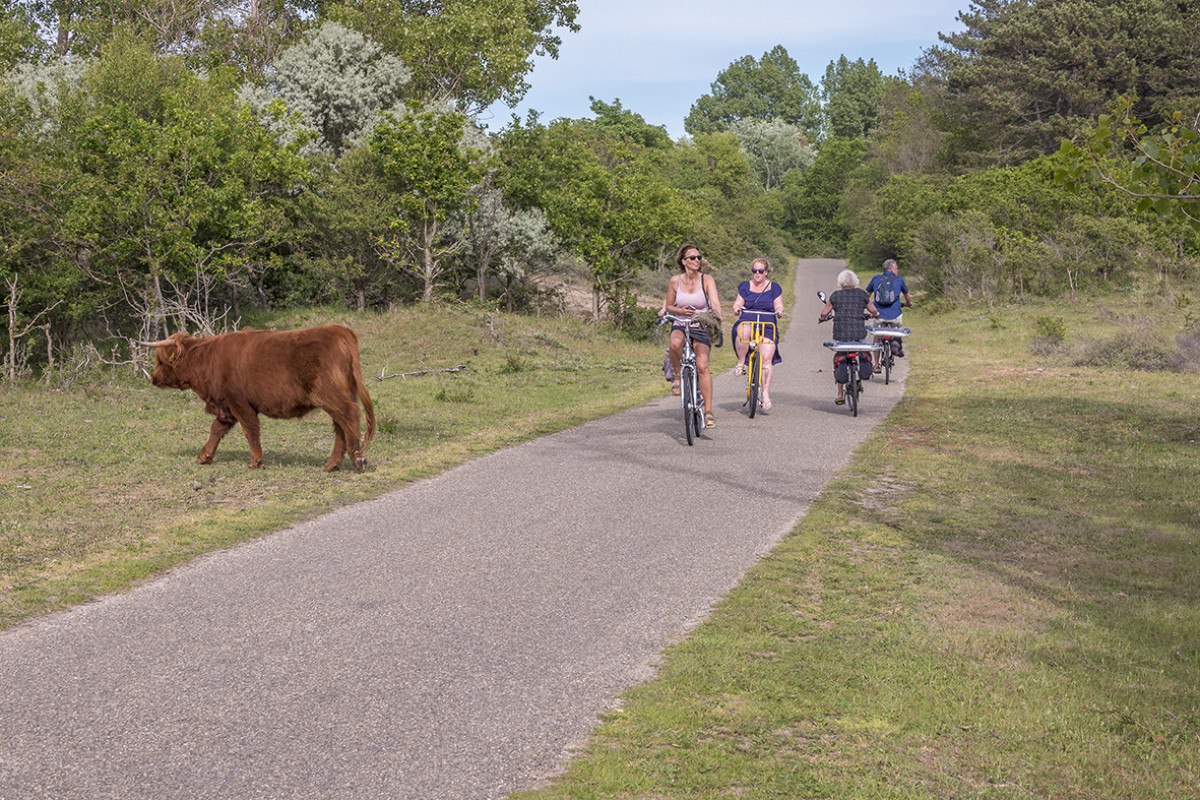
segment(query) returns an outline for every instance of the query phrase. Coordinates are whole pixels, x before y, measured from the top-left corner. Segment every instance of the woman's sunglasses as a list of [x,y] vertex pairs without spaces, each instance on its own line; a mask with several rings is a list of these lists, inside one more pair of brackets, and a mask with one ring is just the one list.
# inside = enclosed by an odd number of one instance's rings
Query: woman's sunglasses
[[763,274],[767,272],[767,270],[763,269],[752,269],[752,273],[755,274]]

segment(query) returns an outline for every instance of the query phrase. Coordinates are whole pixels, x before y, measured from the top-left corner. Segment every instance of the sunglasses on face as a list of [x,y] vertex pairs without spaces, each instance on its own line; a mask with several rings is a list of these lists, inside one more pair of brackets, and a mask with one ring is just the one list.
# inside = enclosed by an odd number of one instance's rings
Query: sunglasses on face
[[698,255],[690,255],[684,257],[683,260],[688,261],[696,261],[701,260],[702,257]]
[[765,274],[767,270],[763,269],[752,269],[752,273],[755,274]]

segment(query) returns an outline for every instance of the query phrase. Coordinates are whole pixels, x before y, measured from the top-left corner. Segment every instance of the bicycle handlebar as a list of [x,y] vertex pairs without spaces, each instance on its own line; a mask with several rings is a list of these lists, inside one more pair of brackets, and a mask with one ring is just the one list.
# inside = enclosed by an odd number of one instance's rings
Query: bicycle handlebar
[[[819,324],[830,320],[834,318],[836,312],[831,312],[828,317],[819,317],[818,322]],[[863,313],[863,318],[864,320],[876,318],[880,315],[876,314],[871,314],[865,310]]]
[[658,322],[655,324],[660,325],[667,323],[665,322],[671,321],[689,324],[697,322],[695,319],[687,317],[678,316],[668,312],[661,315]]

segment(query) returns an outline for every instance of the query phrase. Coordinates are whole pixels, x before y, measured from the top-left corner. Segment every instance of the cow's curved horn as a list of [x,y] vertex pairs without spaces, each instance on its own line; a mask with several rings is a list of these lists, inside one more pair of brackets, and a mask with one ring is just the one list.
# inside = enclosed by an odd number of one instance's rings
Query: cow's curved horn
[[134,341],[135,344],[147,347],[156,347],[173,343],[173,340],[169,338],[152,342],[148,341]]

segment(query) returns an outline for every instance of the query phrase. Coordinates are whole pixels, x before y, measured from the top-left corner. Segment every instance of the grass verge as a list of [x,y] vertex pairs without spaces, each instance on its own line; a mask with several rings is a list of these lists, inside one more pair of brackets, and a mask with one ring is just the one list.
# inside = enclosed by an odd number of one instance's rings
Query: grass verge
[[[1080,342],[1146,311],[1146,299],[1126,298],[1097,308],[1036,306],[1005,310],[957,309],[935,316],[912,313],[911,370],[905,399],[794,531],[729,594],[688,640],[667,650],[657,679],[628,692],[621,709],[606,716],[585,751],[551,785],[516,798],[1155,798],[1194,796],[1200,779],[1200,513],[1192,472],[1197,459],[1196,374],[1071,367]],[[1032,318],[1049,314],[1063,318],[1064,343],[1058,357],[1034,355]]]

